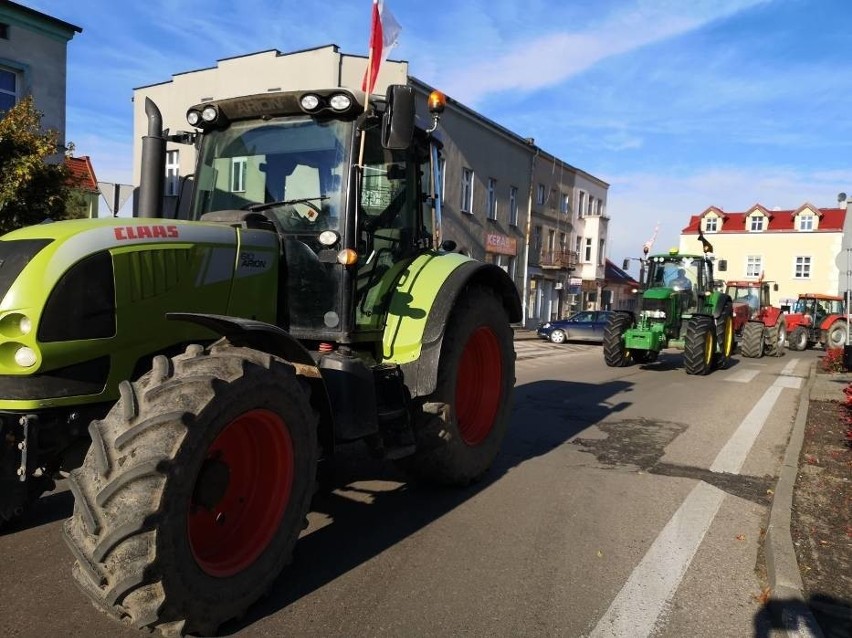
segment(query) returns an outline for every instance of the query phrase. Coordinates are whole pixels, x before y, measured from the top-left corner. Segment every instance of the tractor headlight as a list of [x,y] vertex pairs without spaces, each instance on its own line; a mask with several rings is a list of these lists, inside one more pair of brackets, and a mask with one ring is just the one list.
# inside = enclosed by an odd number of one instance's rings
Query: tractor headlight
[[349,109],[352,103],[351,99],[348,95],[342,94],[335,94],[329,99],[329,104],[333,110],[340,112],[345,111]]
[[20,318],[18,326],[22,336],[30,333],[32,329],[32,321],[29,317],[22,315]]
[[15,351],[14,356],[14,360],[16,364],[22,367],[31,367],[36,363],[37,357],[34,350],[26,346],[22,346]]
[[207,123],[211,123],[215,121],[218,117],[218,109],[211,105],[206,107],[202,110],[201,115],[202,120]]
[[307,94],[301,97],[300,104],[303,110],[309,111],[313,111],[317,109],[320,104],[319,96],[312,94]]
[[199,111],[195,110],[189,110],[186,116],[187,121],[191,126],[196,127],[198,126],[201,119],[201,115]]

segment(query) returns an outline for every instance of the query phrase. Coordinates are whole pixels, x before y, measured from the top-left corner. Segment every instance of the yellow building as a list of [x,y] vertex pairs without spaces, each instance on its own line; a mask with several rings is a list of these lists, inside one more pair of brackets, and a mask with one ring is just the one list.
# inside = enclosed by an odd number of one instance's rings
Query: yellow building
[[724,280],[764,280],[776,282],[778,286],[772,293],[772,305],[787,305],[801,293],[817,293],[840,294],[847,289],[846,266],[839,268],[838,257],[843,250],[844,229],[850,207],[824,209],[806,203],[795,210],[770,210],[758,203],[744,212],[726,212],[712,205],[700,214],[691,217],[688,225],[680,233],[680,249],[683,253],[700,251],[699,229],[712,244],[716,258],[727,262],[727,270],[716,274]]

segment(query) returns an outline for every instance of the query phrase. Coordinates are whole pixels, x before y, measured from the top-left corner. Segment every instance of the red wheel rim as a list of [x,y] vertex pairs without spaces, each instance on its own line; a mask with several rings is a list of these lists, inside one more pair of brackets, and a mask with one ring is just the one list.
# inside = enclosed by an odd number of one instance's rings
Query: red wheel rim
[[479,327],[471,335],[463,352],[458,371],[456,390],[456,417],[462,439],[469,446],[476,446],[486,439],[493,427],[500,405],[503,381],[503,366],[501,349],[497,336],[489,327]]
[[[267,410],[256,409],[239,416],[221,431],[208,450],[205,461],[227,468],[227,482],[220,497],[212,508],[190,503],[188,519],[188,538],[194,558],[204,572],[214,577],[227,577],[237,574],[252,564],[267,547],[278,529],[291,494],[294,471],[294,455],[291,437],[282,419],[276,414]],[[196,480],[196,492],[202,472]]]

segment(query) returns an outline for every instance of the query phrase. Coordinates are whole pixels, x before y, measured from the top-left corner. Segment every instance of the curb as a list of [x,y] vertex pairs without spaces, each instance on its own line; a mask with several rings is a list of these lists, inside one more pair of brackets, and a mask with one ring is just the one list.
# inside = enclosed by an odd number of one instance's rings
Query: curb
[[779,475],[771,508],[764,546],[770,590],[770,610],[779,627],[787,630],[787,635],[805,638],[823,638],[823,634],[804,598],[803,586],[790,530],[794,486],[798,472],[798,462],[803,443],[811,392],[816,379],[816,367],[813,363],[799,404],[790,438]]

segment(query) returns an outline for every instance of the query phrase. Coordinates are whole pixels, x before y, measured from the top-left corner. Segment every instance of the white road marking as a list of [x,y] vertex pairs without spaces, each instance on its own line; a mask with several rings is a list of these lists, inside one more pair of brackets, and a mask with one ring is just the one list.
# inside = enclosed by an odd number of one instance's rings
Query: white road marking
[[723,379],[729,382],[747,383],[753,380],[761,371],[757,369],[745,369],[737,371]]
[[[656,629],[663,611],[667,608],[705,535],[713,521],[725,496],[724,491],[700,481],[687,497],[660,533],[590,634],[590,638],[636,638],[650,636]],[[792,360],[785,366],[780,375],[757,402],[719,453],[710,467],[712,471],[738,473],[771,410],[784,388],[799,388],[803,379],[790,376],[798,361]]]

